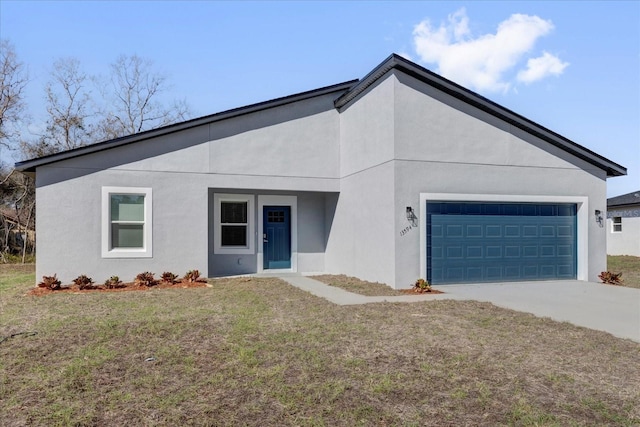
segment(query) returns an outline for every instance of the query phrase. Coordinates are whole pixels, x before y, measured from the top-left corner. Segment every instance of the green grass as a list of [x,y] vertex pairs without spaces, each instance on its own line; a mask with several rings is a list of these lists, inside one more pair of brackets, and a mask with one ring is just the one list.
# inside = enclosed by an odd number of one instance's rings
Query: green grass
[[385,425],[413,426],[432,425],[597,426],[640,425],[640,344],[599,332],[475,302],[439,301],[396,304],[387,303],[339,307],[272,278],[215,280],[211,288],[183,289],[153,289],[148,291],[88,294],[55,294],[39,297],[25,295],[34,282],[34,274],[1,266],[0,271],[0,338],[22,331],[36,331],[38,335],[17,335],[0,343],[0,425],[125,425],[138,426],[157,425],[354,426]]
[[628,256],[607,256],[607,270],[617,273],[622,272],[623,286],[635,288],[640,288],[640,257]]

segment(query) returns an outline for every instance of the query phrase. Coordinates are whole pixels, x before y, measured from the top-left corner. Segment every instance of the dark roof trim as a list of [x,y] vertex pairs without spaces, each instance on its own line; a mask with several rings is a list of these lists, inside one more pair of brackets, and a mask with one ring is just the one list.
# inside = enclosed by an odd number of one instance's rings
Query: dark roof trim
[[620,207],[630,205],[636,205],[640,204],[640,190],[607,199],[607,207]]
[[346,82],[271,100],[249,105],[194,119],[135,134],[101,142],[33,159],[17,162],[14,167],[21,172],[35,172],[35,168],[41,166],[56,162],[129,144],[144,140],[177,132],[187,129],[235,117],[285,105],[324,95],[347,90],[359,81],[352,80]]
[[526,118],[482,96],[420,66],[396,54],[392,54],[371,72],[335,101],[336,108],[341,109],[347,105],[392,69],[397,69],[466,103],[474,106],[562,149],[577,157],[606,171],[609,177],[626,175],[626,168]]

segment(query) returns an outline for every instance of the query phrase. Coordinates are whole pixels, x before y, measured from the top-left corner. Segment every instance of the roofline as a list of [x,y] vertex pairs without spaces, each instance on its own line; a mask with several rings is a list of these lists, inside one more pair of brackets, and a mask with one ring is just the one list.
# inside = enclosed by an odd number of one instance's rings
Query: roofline
[[215,122],[297,102],[307,99],[341,91],[346,91],[360,80],[357,79],[291,95],[236,108],[213,114],[162,127],[85,146],[72,149],[57,153],[15,163],[15,169],[23,173],[30,173],[35,172],[35,168],[60,161],[93,153],[137,142],[143,140],[166,135],[187,129]]
[[633,191],[629,193],[624,194],[608,198],[607,201],[607,208],[613,207],[614,208],[632,206],[640,205],[640,197],[637,195],[640,194],[640,190],[636,191]]
[[635,206],[640,206],[640,202],[635,202],[637,203],[631,203],[613,204],[607,204],[607,208],[619,208]]
[[559,134],[486,98],[396,54],[392,54],[350,89],[336,100],[334,104],[338,110],[342,109],[392,69],[396,69],[405,73],[444,92],[451,96],[490,114],[549,143],[560,148],[581,159],[606,171],[608,177],[621,176],[628,174],[626,168],[566,138]]

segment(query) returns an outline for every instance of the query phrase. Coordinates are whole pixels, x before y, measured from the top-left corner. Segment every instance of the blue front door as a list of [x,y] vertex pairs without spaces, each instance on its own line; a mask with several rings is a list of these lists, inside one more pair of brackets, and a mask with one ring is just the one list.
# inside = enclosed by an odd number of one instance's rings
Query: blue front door
[[263,269],[280,269],[291,268],[291,240],[290,217],[290,206],[264,206],[263,211]]

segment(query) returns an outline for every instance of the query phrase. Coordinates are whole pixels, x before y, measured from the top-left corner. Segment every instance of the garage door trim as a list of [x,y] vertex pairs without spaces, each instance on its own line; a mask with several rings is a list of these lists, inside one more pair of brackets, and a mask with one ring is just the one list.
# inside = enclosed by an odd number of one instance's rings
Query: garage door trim
[[548,196],[536,195],[532,196],[516,195],[476,194],[441,193],[420,193],[420,273],[421,277],[426,277],[428,259],[426,251],[427,245],[427,203],[434,202],[482,202],[505,203],[532,203],[575,204],[577,209],[576,219],[577,223],[577,280],[588,280],[588,197],[576,196]]

